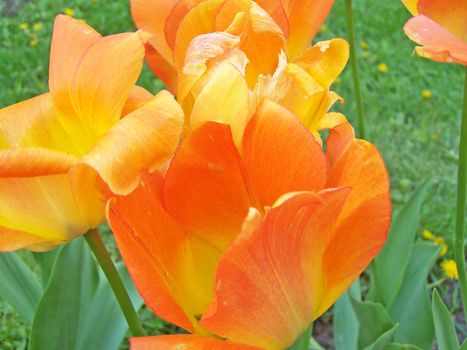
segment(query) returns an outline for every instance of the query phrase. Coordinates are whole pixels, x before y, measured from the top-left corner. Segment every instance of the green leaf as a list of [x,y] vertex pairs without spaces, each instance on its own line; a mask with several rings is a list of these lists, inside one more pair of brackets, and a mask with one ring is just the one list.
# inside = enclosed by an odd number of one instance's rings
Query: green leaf
[[393,343],[385,347],[384,350],[423,350],[423,349],[414,345],[409,344],[405,344]]
[[431,348],[434,337],[434,330],[432,312],[428,290],[426,286],[427,277],[436,261],[439,251],[439,247],[429,242],[422,242],[414,244],[409,262],[403,281],[401,288],[392,306],[389,311],[392,320],[400,324],[395,340],[400,343],[404,343],[416,345],[424,349]]
[[55,260],[60,249],[56,247],[56,249],[46,252],[36,252],[32,253],[35,260],[39,266],[41,271],[41,276],[42,284],[45,288],[47,286]]
[[440,296],[436,288],[433,292],[433,298],[432,302],[434,322],[435,326],[436,336],[439,350],[450,350],[459,348],[459,344],[456,333],[454,324],[450,313]]
[[336,303],[334,307],[333,319],[333,323],[334,345],[336,350],[358,350],[358,345],[359,323],[351,302],[351,297],[359,301],[361,300],[360,282],[358,279],[341,297]]
[[32,322],[35,310],[42,293],[42,289],[37,277],[16,253],[8,252],[6,253],[0,253],[0,295],[20,314],[29,322]]
[[428,182],[425,182],[415,193],[394,218],[388,237],[387,241],[380,253],[375,259],[372,265],[372,289],[369,299],[376,302],[380,302],[385,306],[390,307],[394,301],[402,285],[404,275],[408,265],[411,254],[413,244],[417,230],[420,224],[420,214],[424,198],[428,188]]
[[358,339],[358,349],[363,349],[373,344],[383,335],[394,328],[395,324],[391,319],[387,311],[382,304],[368,301],[358,301],[351,297],[351,302],[358,320],[361,325],[365,327],[360,327]]
[[394,337],[399,325],[395,324],[391,329],[384,333],[372,344],[363,349],[365,350],[385,350],[388,345],[393,341]]
[[[52,350],[59,349],[89,349],[116,350],[122,341],[128,327],[113,293],[105,278],[98,267],[83,239],[76,239],[59,250],[50,278],[49,283],[36,311],[31,332],[29,350],[44,349]],[[142,303],[131,283],[130,283],[132,297],[140,307]],[[129,282],[128,274],[124,273],[124,281]]]
[[461,346],[459,350],[467,350],[467,340],[465,340],[463,344]]

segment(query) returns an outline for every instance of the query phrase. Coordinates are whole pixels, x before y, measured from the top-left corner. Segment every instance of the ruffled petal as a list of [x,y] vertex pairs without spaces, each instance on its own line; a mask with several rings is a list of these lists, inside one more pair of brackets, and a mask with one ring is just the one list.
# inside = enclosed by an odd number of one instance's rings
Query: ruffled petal
[[419,15],[412,18],[405,24],[404,29],[407,36],[414,41],[422,46],[416,48],[417,54],[423,57],[431,59],[435,61],[446,63],[458,63],[463,65],[467,65],[467,42],[463,41],[429,18],[423,15]]
[[288,37],[290,28],[289,22],[285,8],[283,4],[280,0],[255,0],[263,9],[269,13],[269,14],[280,27],[286,39]]
[[121,116],[123,107],[141,71],[144,55],[144,43],[145,39],[143,33],[129,33],[113,35],[103,38],[89,26],[67,16],[60,15],[56,17],[51,51],[49,85],[53,101],[61,122],[74,144],[78,147],[81,154],[85,153],[93,144],[96,139],[104,134]]
[[174,67],[168,62],[150,45],[146,44],[146,57],[145,55],[146,62],[152,71],[166,86],[173,94],[177,93],[177,73]]
[[319,191],[325,187],[327,166],[324,152],[311,134],[290,111],[270,101],[265,101],[250,121],[245,132],[243,144],[243,156],[248,174],[260,204],[259,208],[273,205],[276,200],[285,193],[300,191]]
[[354,138],[354,132],[350,124],[346,123],[338,126],[331,131],[327,143],[327,152],[329,168],[328,187],[338,187],[343,186],[351,188],[351,192],[339,218],[335,230],[330,238],[323,260],[325,296],[322,301],[316,316],[324,312],[350,285],[368,265],[381,249],[386,239],[391,220],[391,205],[388,175],[382,159],[376,147],[368,142]]
[[138,86],[134,86],[130,93],[122,111],[122,116],[126,116],[128,114],[132,112],[151,100],[154,96],[150,92],[143,88]]
[[124,195],[134,190],[139,183],[141,172],[147,169],[153,171],[173,154],[179,143],[183,129],[184,117],[181,108],[170,93],[163,90],[147,103],[121,120],[102,137],[98,141],[92,149],[79,161],[85,168],[79,167],[79,171],[86,171],[87,166],[94,169],[108,186],[113,193]]
[[153,47],[169,65],[173,65],[173,55],[172,50],[167,43],[165,36],[165,29],[166,21],[175,5],[180,1],[178,0],[130,0],[131,10],[131,15],[138,29],[141,29],[151,34],[152,36],[149,41]]
[[418,13],[426,16],[444,28],[452,34],[463,41],[467,44],[467,3],[463,0],[418,0]]
[[[162,201],[162,177],[157,173],[143,175],[143,180],[141,184],[134,192],[127,196],[118,196],[111,200],[108,205],[107,216],[117,241],[119,249],[136,286],[147,305],[159,316],[191,332],[201,331],[196,318],[203,311],[212,296],[212,292],[208,286],[212,285],[213,269],[210,265],[215,266],[215,262],[209,262],[213,254],[217,257],[216,252],[210,251],[208,246],[204,251],[195,249],[195,243],[202,244],[194,239],[190,239],[176,221],[165,210]],[[211,281],[206,281],[210,275]]]
[[185,350],[262,350],[255,347],[248,346],[211,338],[189,335],[167,335],[163,336],[157,336],[147,337],[131,338],[130,343],[130,350],[178,350],[182,349]]
[[187,135],[177,151],[166,176],[164,192],[165,203],[168,211],[187,231],[200,237],[222,252],[236,236],[240,230],[243,219],[247,213],[251,202],[245,178],[245,174],[240,156],[233,142],[230,128],[226,125],[211,122],[207,122]]
[[322,275],[321,260],[324,248],[323,243],[334,228],[335,223],[348,194],[348,189],[339,189],[318,194],[307,192],[297,194],[269,211],[264,221],[256,210],[252,209],[243,226],[242,232],[221,258],[216,274],[216,298],[201,320],[201,324],[216,334],[235,342],[243,343],[271,350],[280,350],[288,348],[311,324],[315,310],[322,296]]

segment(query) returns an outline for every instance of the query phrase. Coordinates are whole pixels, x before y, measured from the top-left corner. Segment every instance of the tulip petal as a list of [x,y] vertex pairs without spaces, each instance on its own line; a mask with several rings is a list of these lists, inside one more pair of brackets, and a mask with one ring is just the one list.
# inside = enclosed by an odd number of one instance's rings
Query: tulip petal
[[324,238],[332,232],[337,218],[348,194],[348,188],[319,193],[305,192],[296,195],[270,210],[263,222],[257,210],[252,209],[243,226],[242,232],[223,255],[216,271],[216,298],[201,320],[201,324],[216,334],[233,341],[272,350],[279,350],[287,348],[308,328],[313,319],[313,312],[322,295],[322,275],[320,258],[322,257]]
[[256,0],[256,4],[257,3],[266,11],[267,11],[274,20],[280,27],[283,33],[286,38],[288,37],[290,28],[289,21],[287,17],[287,14],[283,5],[280,0]]
[[260,203],[259,208],[272,205],[282,195],[289,192],[304,191],[318,191],[324,188],[326,180],[326,159],[321,147],[306,128],[300,123],[299,119],[285,108],[266,100],[249,123],[245,132],[243,156],[248,174]]
[[334,3],[334,0],[281,0],[289,19],[290,30],[287,42],[289,56],[292,60],[300,56],[314,37],[328,15]]
[[[204,246],[193,237],[188,237],[179,225],[165,210],[162,201],[162,178],[157,172],[153,174],[144,174],[142,183],[134,192],[125,197],[119,196],[112,199],[108,204],[107,215],[111,227],[114,233],[120,251],[138,290],[146,303],[157,315],[191,332],[197,332],[201,331],[196,317],[200,315],[212,297],[211,289],[217,252],[213,251],[210,246]],[[143,211],[147,215],[140,215]]]
[[41,148],[24,147],[22,148],[14,148],[0,151],[0,178],[11,177],[29,177],[49,175],[64,174],[77,162],[77,158],[62,152]]
[[[90,229],[96,227],[104,221],[104,211],[98,192],[88,187],[80,189],[87,194],[88,202],[76,201],[70,186],[69,176],[66,174],[35,177],[21,178],[0,178],[0,235],[8,238],[2,238],[2,244],[0,250],[4,249],[9,250],[13,249],[26,248],[34,250],[47,250],[85,233]],[[35,239],[40,236],[40,241]]]
[[402,0],[403,3],[410,13],[415,16],[418,15],[418,4],[419,0]]
[[404,30],[408,37],[423,47],[416,47],[417,54],[423,57],[429,58],[435,61],[451,63],[457,63],[467,65],[467,43],[452,34],[431,19],[423,15],[419,15],[412,18],[404,25]]
[[232,132],[235,144],[239,145],[249,116],[249,90],[245,79],[240,70],[229,62],[225,62],[214,68],[209,73],[209,79],[206,79],[207,82],[201,82],[202,89],[196,97],[191,113],[189,121],[191,127],[196,127],[206,121],[216,121],[230,125]]
[[165,85],[174,95],[177,91],[177,73],[174,67],[168,62],[150,45],[146,43],[146,54],[145,58],[147,64],[152,71]]
[[418,5],[418,9],[419,13],[426,16],[450,32],[450,33],[464,41],[467,46],[467,3],[463,0],[419,0]]
[[113,35],[103,38],[89,26],[69,17],[58,15],[55,22],[51,51],[49,84],[52,98],[61,122],[71,138],[83,154],[93,145],[95,139],[103,135],[121,116],[123,107],[141,71],[144,57],[144,36],[140,33],[129,33]]
[[52,96],[48,93],[15,104],[7,107],[0,110],[0,149],[19,147],[42,147],[76,155],[78,154],[77,148],[71,143],[67,134],[57,119],[51,97]]
[[236,236],[240,230],[243,219],[247,213],[251,202],[245,178],[244,170],[240,156],[233,142],[230,129],[227,125],[220,124],[213,122],[207,122],[187,135],[176,154],[167,173],[164,194],[166,207],[169,212],[188,232],[198,235],[222,252]]
[[352,188],[347,201],[340,215],[334,232],[330,238],[323,260],[325,295],[317,312],[317,316],[324,312],[350,285],[368,265],[381,249],[386,239],[391,219],[391,206],[388,175],[380,155],[375,146],[365,141],[355,139],[353,128],[347,123],[338,126],[331,131],[327,143],[327,153],[330,172],[327,187],[346,186]]
[[143,105],[151,100],[154,96],[150,92],[143,88],[138,86],[134,86],[130,93],[122,111],[122,116],[125,116],[134,111]]
[[173,154],[178,145],[183,129],[184,116],[181,108],[168,91],[162,91],[149,102],[127,116],[120,121],[102,137],[98,141],[92,149],[81,159],[80,163],[86,167],[79,169],[86,172],[87,167],[94,169],[108,186],[113,193],[122,195],[127,194],[134,190],[139,183],[141,172],[146,169],[153,171]]
[[167,43],[165,35],[165,29],[166,21],[175,5],[180,1],[178,0],[130,0],[131,10],[131,15],[138,29],[141,29],[153,35],[149,40],[149,41],[153,47],[169,65],[173,65],[173,55],[172,50]]
[[255,347],[227,342],[228,341],[219,340],[211,338],[189,335],[164,335],[162,336],[142,337],[130,339],[130,349],[133,350],[209,350],[262,350]]

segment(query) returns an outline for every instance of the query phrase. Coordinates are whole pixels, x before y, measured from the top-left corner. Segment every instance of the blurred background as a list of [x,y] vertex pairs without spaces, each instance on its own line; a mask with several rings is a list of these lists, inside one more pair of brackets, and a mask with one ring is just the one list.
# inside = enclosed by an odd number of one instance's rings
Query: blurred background
[[[424,208],[419,237],[423,240],[423,230],[428,230],[438,237],[438,244],[446,244],[448,248],[445,257],[452,257],[451,238],[454,228],[456,168],[460,114],[462,103],[463,71],[461,66],[435,63],[412,55],[414,44],[404,36],[402,27],[410,15],[399,1],[356,0],[354,17],[356,27],[357,47],[367,123],[368,139],[379,147],[390,173],[393,203],[396,210],[424,180],[430,179],[432,185]],[[105,35],[135,30],[129,11],[129,0],[0,0],[0,108],[48,91],[48,66],[50,43],[54,17],[61,12],[86,22]],[[0,300],[0,349],[21,349],[25,347],[28,330],[25,322],[5,303]],[[356,128],[357,122],[350,65],[332,88],[346,100],[345,105],[333,107],[343,112]],[[315,40],[323,40],[335,37],[346,37],[343,0],[337,0],[334,9]],[[164,87],[145,66],[138,84],[154,93]],[[172,331],[162,322],[153,318],[148,311],[147,322],[159,332]],[[455,287],[447,285],[444,295],[451,300],[451,307],[456,307],[457,297]]]

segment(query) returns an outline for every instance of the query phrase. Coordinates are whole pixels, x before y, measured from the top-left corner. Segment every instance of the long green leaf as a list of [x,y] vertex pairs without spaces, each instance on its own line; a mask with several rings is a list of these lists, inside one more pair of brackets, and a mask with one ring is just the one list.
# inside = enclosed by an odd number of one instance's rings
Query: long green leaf
[[459,349],[460,350],[467,350],[467,341],[466,339]]
[[420,223],[420,214],[424,198],[428,188],[428,182],[425,182],[415,193],[394,218],[386,243],[379,255],[377,256],[372,265],[372,288],[374,288],[370,293],[372,301],[379,302],[388,307],[392,305],[402,285],[404,275],[408,265],[415,236]]
[[451,350],[459,348],[459,344],[456,333],[454,324],[450,313],[440,296],[436,288],[433,292],[433,298],[432,302],[434,322],[435,326],[436,336],[439,350]]
[[403,281],[401,288],[392,306],[389,310],[392,319],[400,324],[399,330],[397,331],[395,340],[400,343],[413,344],[425,349],[430,349],[434,338],[434,329],[431,305],[428,290],[426,286],[427,278],[438,256],[439,251],[439,247],[429,242],[422,242],[414,244],[408,266]]
[[32,322],[33,316],[37,305],[40,299],[42,292],[41,286],[37,277],[16,253],[0,253],[0,295],[20,314],[29,322]]
[[409,344],[405,344],[393,343],[385,347],[384,350],[423,350],[423,349],[417,346]]
[[[47,288],[40,302],[34,320],[30,340],[30,350],[43,349],[53,350],[64,349],[84,349],[117,350],[127,330],[127,325],[112,291],[105,278],[98,268],[90,252],[82,239],[76,239],[61,249],[57,256]],[[119,268],[124,275],[124,279],[130,287],[130,293],[139,307],[142,303],[127,274],[121,265]]]
[[393,341],[394,337],[399,325],[395,324],[393,327],[386,332],[381,335],[374,343],[363,349],[365,350],[386,350],[387,346]]
[[341,298],[336,303],[334,307],[333,322],[334,345],[336,350],[358,350],[358,344],[359,324],[358,319],[352,306],[351,297],[359,301],[361,300],[360,282],[358,279]]
[[353,308],[360,324],[363,325],[359,330],[358,345],[358,349],[363,349],[373,344],[384,334],[394,328],[395,324],[391,319],[387,311],[382,304],[367,301],[363,302],[351,298]]

